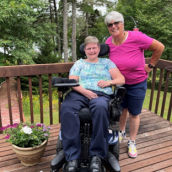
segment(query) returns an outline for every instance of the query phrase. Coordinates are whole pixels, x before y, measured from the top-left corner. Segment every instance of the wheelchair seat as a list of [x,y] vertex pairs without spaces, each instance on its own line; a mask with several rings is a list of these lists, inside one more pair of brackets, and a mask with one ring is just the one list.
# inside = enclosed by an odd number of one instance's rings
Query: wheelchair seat
[[83,123],[92,123],[92,118],[91,113],[89,108],[82,108],[79,112],[78,114],[79,116],[80,121]]

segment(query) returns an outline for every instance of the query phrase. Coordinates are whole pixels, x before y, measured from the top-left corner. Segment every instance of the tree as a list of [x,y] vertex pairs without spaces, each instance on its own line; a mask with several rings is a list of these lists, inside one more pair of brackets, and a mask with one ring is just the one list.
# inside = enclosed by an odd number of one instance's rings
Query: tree
[[[135,18],[135,20],[139,20],[139,30],[156,39],[163,43],[165,45],[165,49],[163,54],[161,58],[168,60],[172,60],[172,55],[171,57],[172,51],[172,14],[172,1],[170,0],[131,0],[119,0],[117,5],[116,10],[120,12],[125,16],[123,17],[131,16]],[[131,22],[129,26],[129,19],[125,20],[125,28],[130,29],[132,29],[131,24]],[[151,52],[149,51],[145,53],[146,58],[151,56]]]
[[64,52],[63,50],[64,56],[64,61],[65,63],[68,62],[68,45],[67,30],[68,12],[67,4],[67,0],[63,0],[63,48]]
[[29,63],[33,63],[32,58],[37,56],[37,52],[35,51],[34,50],[33,45],[34,43],[40,45],[44,44],[43,38],[48,35],[53,35],[55,34],[51,30],[52,25],[51,25],[50,21],[46,20],[44,20],[48,17],[46,13],[45,13],[47,9],[47,3],[41,0],[24,0],[26,1],[20,0],[1,0],[0,3],[0,34],[1,32],[0,39],[0,47],[3,47],[6,51],[6,53],[2,53],[0,54],[0,58],[5,58],[3,59],[8,60],[13,63],[17,60],[20,61],[26,60]]
[[74,63],[77,59],[76,52],[76,0],[72,0],[72,60]]
[[[34,63],[39,64],[54,63],[58,63],[60,61],[61,57],[58,57],[58,53],[55,53],[54,55],[54,50],[55,46],[52,40],[48,37],[44,40],[45,42],[45,44],[41,47],[39,47],[40,51],[38,57],[39,58],[33,58]],[[32,90],[34,94],[37,94],[39,91],[39,76],[32,76]],[[48,93],[49,89],[49,85],[48,76],[46,75],[42,75],[42,91],[46,93]],[[21,87],[23,91],[28,91],[29,87],[28,82],[28,77],[21,77]]]

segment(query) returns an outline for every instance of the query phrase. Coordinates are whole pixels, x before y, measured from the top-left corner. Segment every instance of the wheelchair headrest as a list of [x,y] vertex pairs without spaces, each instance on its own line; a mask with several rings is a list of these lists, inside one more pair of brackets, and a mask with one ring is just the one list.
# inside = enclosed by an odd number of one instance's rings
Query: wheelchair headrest
[[[106,44],[102,43],[101,45],[100,43],[100,52],[98,56],[98,57],[105,56],[107,53],[108,55],[109,50],[109,46]],[[85,56],[86,55],[84,49],[84,43],[82,43],[79,48],[80,53]]]

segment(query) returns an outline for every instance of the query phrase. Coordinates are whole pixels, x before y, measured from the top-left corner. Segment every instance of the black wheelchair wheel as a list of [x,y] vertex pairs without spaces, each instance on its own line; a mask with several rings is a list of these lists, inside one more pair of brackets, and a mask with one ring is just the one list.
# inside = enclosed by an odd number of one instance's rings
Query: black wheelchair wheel
[[117,142],[115,145],[110,145],[109,148],[111,153],[115,156],[118,161],[119,161],[119,138]]
[[62,150],[63,150],[62,142],[59,137],[58,135],[57,144],[56,151],[57,153]]

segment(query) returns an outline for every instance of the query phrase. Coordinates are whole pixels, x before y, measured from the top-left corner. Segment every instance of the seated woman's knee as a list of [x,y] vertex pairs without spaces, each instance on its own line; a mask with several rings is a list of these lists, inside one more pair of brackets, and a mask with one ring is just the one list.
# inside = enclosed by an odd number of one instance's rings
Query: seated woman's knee
[[98,109],[107,109],[108,107],[108,102],[100,100],[96,102],[95,105]]

